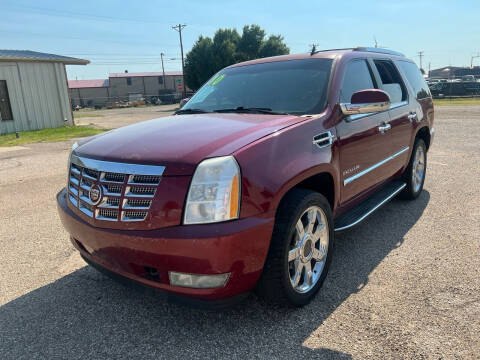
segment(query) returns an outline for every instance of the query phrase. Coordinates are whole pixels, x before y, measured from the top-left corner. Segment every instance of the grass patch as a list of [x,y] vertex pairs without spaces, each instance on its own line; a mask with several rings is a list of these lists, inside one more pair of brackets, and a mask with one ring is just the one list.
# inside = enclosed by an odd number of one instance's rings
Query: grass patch
[[42,142],[54,142],[67,140],[71,138],[91,136],[106,131],[106,129],[100,129],[89,126],[67,126],[58,128],[19,132],[19,138],[16,138],[15,134],[0,135],[0,146],[4,147],[20,145],[29,143]]
[[104,117],[104,115],[102,114],[91,114],[83,112],[84,113],[78,112],[74,112],[74,119],[82,118],[93,117]]
[[480,105],[480,98],[455,98],[453,99],[434,99],[434,105],[437,106],[463,106]]

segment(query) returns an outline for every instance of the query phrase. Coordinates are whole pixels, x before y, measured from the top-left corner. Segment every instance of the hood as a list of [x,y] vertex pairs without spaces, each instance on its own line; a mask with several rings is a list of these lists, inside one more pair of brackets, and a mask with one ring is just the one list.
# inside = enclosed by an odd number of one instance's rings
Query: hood
[[199,162],[206,158],[220,156],[229,155],[248,144],[283,128],[304,120],[304,118],[290,115],[236,114],[209,113],[194,115],[176,115],[151,120],[116,129],[79,142],[79,146],[74,152],[79,155],[100,160],[142,164],[162,165],[166,167],[164,176],[192,175]]

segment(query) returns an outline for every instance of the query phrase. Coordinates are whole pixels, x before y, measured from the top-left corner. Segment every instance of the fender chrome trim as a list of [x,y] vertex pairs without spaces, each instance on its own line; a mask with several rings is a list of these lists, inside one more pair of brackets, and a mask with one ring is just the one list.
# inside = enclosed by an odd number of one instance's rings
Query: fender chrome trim
[[379,162],[360,172],[352,176],[345,179],[344,180],[344,186],[345,186],[359,178],[364,175],[383,165],[389,161],[390,161],[407,151],[409,150],[409,145],[398,152]]

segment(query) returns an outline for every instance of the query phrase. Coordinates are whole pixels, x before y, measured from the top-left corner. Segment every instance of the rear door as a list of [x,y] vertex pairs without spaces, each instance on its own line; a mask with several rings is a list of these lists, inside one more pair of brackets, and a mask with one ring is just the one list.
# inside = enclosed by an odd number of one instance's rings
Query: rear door
[[[381,112],[346,116],[336,127],[340,153],[340,170],[342,178],[341,202],[344,204],[387,178],[391,172],[389,165],[382,162],[391,154],[391,147],[388,135],[378,128],[389,121],[388,112]],[[349,103],[353,93],[360,90],[376,88],[378,87],[372,73],[372,70],[366,59],[357,59],[349,61],[346,66],[339,96],[340,103]]]
[[390,175],[392,176],[405,165],[409,156],[409,147],[413,129],[412,121],[415,111],[413,104],[409,104],[409,98],[406,86],[395,64],[389,59],[373,59],[372,62],[375,74],[380,88],[389,94],[391,104],[389,112],[388,110],[389,118],[388,124],[391,128],[387,131],[389,139],[391,143],[391,152],[389,155],[389,165]]

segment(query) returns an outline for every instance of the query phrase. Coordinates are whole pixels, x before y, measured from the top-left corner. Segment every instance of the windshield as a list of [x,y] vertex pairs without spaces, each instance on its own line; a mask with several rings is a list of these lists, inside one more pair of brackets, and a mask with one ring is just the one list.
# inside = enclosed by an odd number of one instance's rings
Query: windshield
[[201,87],[182,109],[182,111],[189,109],[199,111],[214,111],[256,108],[267,109],[273,112],[299,115],[319,113],[324,110],[326,103],[326,94],[332,63],[331,59],[304,59],[296,60],[273,62],[235,67],[221,70]]

